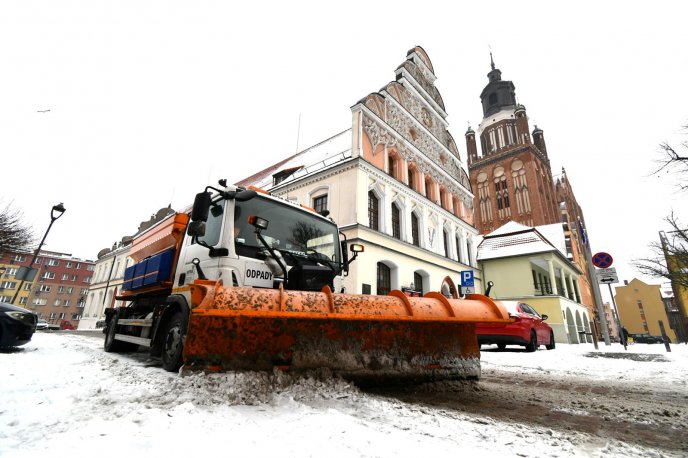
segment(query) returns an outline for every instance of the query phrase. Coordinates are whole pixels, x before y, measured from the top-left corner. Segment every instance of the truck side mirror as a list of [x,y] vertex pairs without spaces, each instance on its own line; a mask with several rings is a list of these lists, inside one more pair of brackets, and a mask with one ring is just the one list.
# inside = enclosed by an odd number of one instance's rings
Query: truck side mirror
[[210,207],[211,203],[211,197],[210,193],[206,192],[202,192],[195,195],[191,216],[191,222],[203,222],[207,221]]
[[202,237],[205,235],[206,223],[205,221],[193,221],[189,224],[187,232],[189,236],[196,237]]

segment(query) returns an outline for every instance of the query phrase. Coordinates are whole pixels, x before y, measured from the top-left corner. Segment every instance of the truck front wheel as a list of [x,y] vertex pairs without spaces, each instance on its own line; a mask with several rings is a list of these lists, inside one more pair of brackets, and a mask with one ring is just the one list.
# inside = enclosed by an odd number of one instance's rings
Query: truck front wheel
[[104,348],[105,352],[121,353],[122,352],[132,352],[138,350],[138,345],[133,343],[115,340],[115,335],[117,332],[117,326],[118,318],[115,314],[110,320],[107,329],[104,342]]
[[183,324],[183,317],[180,312],[176,312],[168,322],[164,335],[162,351],[162,367],[166,370],[172,372],[178,371],[183,362],[182,355],[185,337],[185,330]]

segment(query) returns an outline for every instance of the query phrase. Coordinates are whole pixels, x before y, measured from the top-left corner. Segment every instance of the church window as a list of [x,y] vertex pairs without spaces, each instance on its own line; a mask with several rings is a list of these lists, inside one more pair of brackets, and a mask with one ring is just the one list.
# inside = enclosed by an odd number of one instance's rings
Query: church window
[[368,205],[369,227],[375,230],[379,230],[379,200],[373,191],[369,191],[368,196]]
[[488,102],[490,106],[497,104],[498,98],[497,93],[494,92],[489,95]]
[[499,148],[503,148],[505,145],[504,135],[504,131],[503,126],[500,126],[498,129],[498,139],[499,143],[498,146]]

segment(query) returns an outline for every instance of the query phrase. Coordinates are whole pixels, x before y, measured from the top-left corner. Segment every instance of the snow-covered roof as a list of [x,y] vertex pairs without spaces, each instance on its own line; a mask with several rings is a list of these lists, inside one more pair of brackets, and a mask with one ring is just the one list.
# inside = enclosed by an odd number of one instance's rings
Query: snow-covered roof
[[478,247],[478,260],[494,259],[548,252],[558,252],[566,258],[566,252],[563,228],[561,223],[539,226],[534,228],[515,222],[511,221],[489,234],[485,235]]
[[328,168],[338,163],[351,158],[352,137],[350,128],[310,147],[236,183],[237,186],[243,187],[253,185],[268,190],[273,187],[273,176],[282,174],[283,178],[280,183],[286,183],[323,169]]

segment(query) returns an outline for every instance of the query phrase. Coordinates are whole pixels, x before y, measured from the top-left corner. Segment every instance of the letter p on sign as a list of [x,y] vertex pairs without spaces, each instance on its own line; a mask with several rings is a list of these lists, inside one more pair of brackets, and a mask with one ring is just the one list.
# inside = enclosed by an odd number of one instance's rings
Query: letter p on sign
[[474,286],[474,272],[471,270],[467,271],[461,271],[461,286],[464,287],[470,287]]

